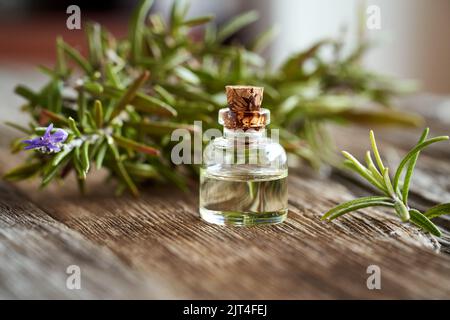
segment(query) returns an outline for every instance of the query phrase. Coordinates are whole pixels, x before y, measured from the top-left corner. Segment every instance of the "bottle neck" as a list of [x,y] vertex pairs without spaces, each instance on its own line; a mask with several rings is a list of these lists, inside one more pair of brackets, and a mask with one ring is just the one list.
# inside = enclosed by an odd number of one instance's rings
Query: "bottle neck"
[[262,128],[258,130],[247,130],[247,131],[232,129],[224,128],[223,132],[223,136],[228,139],[242,139],[251,141],[266,137],[266,129]]

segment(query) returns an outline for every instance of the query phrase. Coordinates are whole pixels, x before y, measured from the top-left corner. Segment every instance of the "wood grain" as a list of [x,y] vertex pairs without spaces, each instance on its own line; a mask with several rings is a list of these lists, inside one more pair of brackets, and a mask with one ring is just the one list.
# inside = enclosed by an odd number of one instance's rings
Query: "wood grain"
[[[290,169],[289,182],[289,216],[284,224],[273,226],[243,228],[214,226],[203,222],[198,217],[197,186],[194,182],[190,192],[183,193],[168,186],[147,186],[138,199],[127,196],[115,197],[101,179],[88,182],[88,195],[83,197],[77,193],[70,181],[62,186],[53,186],[47,190],[37,191],[36,186],[27,182],[16,185],[27,199],[23,199],[12,186],[0,185],[0,295],[8,297],[25,297],[104,298],[108,297],[237,299],[370,298],[450,298],[450,256],[446,254],[448,231],[440,241],[408,224],[401,224],[388,210],[366,209],[350,214],[330,223],[320,221],[321,214],[336,204],[368,193],[353,176],[341,173],[321,176],[304,168]],[[417,178],[413,182],[412,202],[422,209],[450,196],[448,176],[450,171],[448,146],[439,146],[421,155]],[[420,133],[414,131],[377,130],[383,149],[389,156],[388,163],[393,166],[401,154],[413,144]],[[339,147],[349,147],[356,153],[366,150],[368,145],[367,128],[340,128],[336,136]],[[74,262],[82,264],[87,273],[83,293],[67,292],[64,286],[66,265]],[[368,265],[377,265],[381,268],[382,290],[368,290],[366,285]],[[0,172],[18,159],[9,155],[4,147],[0,153]],[[450,224],[444,218],[439,224],[448,228]],[[445,126],[437,125],[438,130],[445,131]]]
[[[339,201],[352,198],[352,192],[344,186],[329,179],[320,179],[316,176],[303,174],[303,178],[296,174],[290,175],[290,213],[285,224],[270,227],[230,228],[206,224],[198,219],[196,192],[184,194],[170,188],[146,189],[141,198],[117,197],[95,191],[100,189],[99,185],[92,186],[90,194],[85,198],[72,193],[56,198],[54,191],[35,193],[33,197],[52,217],[78,232],[95,244],[108,247],[129,266],[143,274],[160,274],[166,287],[172,288],[181,298],[280,299],[317,298],[439,298],[448,297],[450,293],[450,259],[435,252],[439,245],[433,238],[425,235],[412,226],[399,224],[395,218],[377,210],[366,210],[360,214],[354,214],[332,223],[321,222],[319,218],[325,210]],[[380,266],[383,274],[383,291],[371,291],[366,288],[367,267],[373,264]]]
[[[162,296],[175,297],[164,292],[164,288],[159,282],[148,274],[144,276],[131,269],[122,262],[108,249],[92,243],[54,219],[18,194],[16,190],[0,182],[0,299],[81,299],[104,298],[114,299],[121,298],[154,298]],[[70,265],[79,266],[81,274],[81,289],[67,289],[66,282],[69,275],[66,271]]]

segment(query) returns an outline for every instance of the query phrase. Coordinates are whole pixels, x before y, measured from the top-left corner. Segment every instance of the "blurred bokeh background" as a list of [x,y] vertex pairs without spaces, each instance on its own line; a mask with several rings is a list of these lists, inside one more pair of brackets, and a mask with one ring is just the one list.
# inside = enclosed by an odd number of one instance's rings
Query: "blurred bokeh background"
[[[450,38],[448,34],[450,27],[450,0],[398,0],[394,1],[384,0],[369,1],[359,0],[251,0],[244,1],[234,0],[221,1],[207,0],[192,0],[190,15],[215,14],[217,23],[221,24],[232,16],[245,10],[256,9],[260,14],[260,21],[236,35],[242,43],[249,40],[252,36],[273,25],[277,26],[278,35],[273,43],[264,54],[275,66],[292,53],[305,48],[323,37],[344,37],[349,48],[355,45],[360,33],[359,25],[361,16],[366,17],[366,8],[370,5],[377,5],[381,10],[381,30],[369,30],[365,27],[365,35],[375,43],[375,47],[366,56],[363,62],[368,68],[396,77],[418,80],[424,92],[446,95],[450,93]],[[5,120],[18,119],[20,99],[12,94],[15,85],[20,82],[39,87],[39,81],[45,77],[34,68],[37,64],[51,65],[55,55],[55,38],[60,34],[69,43],[81,50],[86,46],[83,25],[87,22],[93,20],[104,24],[118,37],[127,35],[127,24],[137,0],[85,1],[47,0],[38,1],[24,0],[0,0],[0,94],[2,98],[0,105],[0,119]],[[82,30],[70,30],[66,28],[67,6],[77,4],[81,9]],[[168,14],[172,0],[157,0],[152,10]]]

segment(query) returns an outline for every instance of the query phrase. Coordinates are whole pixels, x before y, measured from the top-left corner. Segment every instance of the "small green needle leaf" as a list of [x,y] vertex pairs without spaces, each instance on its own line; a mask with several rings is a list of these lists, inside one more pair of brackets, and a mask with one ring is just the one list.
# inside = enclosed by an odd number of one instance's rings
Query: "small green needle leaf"
[[381,183],[384,184],[384,178],[380,172],[378,170],[372,160],[370,151],[367,151],[366,154],[366,163],[368,168],[371,172],[374,177]]
[[214,19],[214,15],[206,15],[208,16],[204,16],[191,19],[187,20],[183,22],[183,25],[190,27],[192,27],[204,24],[209,22]]
[[236,32],[246,26],[258,20],[260,15],[255,11],[250,11],[245,13],[244,13],[233,18],[220,29],[217,34],[217,42],[221,42],[223,41]]
[[[134,196],[138,196],[139,194],[137,187],[129,175],[121,160],[117,159],[116,160],[116,164],[117,172]],[[109,144],[110,148],[114,148],[113,144]]]
[[438,237],[439,237],[443,236],[439,228],[424,215],[417,210],[413,209],[412,208],[409,212],[411,217],[410,221],[414,224],[423,229]]
[[393,188],[392,184],[390,180],[389,173],[389,168],[385,168],[383,175],[384,185],[385,185],[388,192],[391,197],[394,198],[397,196],[396,193]]
[[114,140],[117,144],[126,148],[130,148],[136,151],[148,154],[154,156],[158,156],[160,153],[160,151],[154,148],[132,140],[118,135],[113,135]]
[[46,118],[57,123],[64,124],[66,125],[69,124],[69,120],[63,116],[46,109],[42,109],[41,112],[41,117]]
[[173,3],[171,10],[170,19],[172,30],[176,30],[182,23],[188,10],[189,6],[189,5],[186,1],[182,0],[175,0]]
[[142,163],[138,163],[124,162],[124,166],[125,168],[131,176],[142,178],[154,178],[159,176],[158,171],[154,166],[148,164]]
[[427,218],[432,219],[439,216],[443,215],[450,214],[450,203],[443,203],[445,204],[440,204],[433,207],[426,211],[424,214]]
[[[405,176],[402,189],[402,199],[405,204],[407,204],[408,196],[409,192],[409,188],[413,172],[418,158],[420,153],[420,150],[419,152],[409,160],[409,162],[408,167]],[[423,131],[422,135],[419,140],[418,144],[422,143],[427,137],[429,132],[429,128],[427,128]]]
[[67,72],[67,64],[64,53],[64,49],[63,44],[64,42],[61,37],[57,37],[56,41],[57,63],[56,62],[57,68],[56,66],[58,73],[62,74],[66,74]]
[[85,81],[83,85],[84,89],[91,93],[95,95],[100,95],[103,93],[104,89],[102,85],[100,83],[91,81]]
[[89,156],[89,147],[90,143],[87,141],[83,143],[81,149],[80,157],[82,169],[87,173],[89,170],[90,165]]
[[75,121],[72,117],[69,117],[68,122],[70,128],[76,137],[81,137],[81,132],[79,130]]
[[384,206],[393,207],[394,205],[389,197],[379,196],[370,196],[368,197],[364,197],[346,202],[339,205],[330,210],[322,216],[321,220],[325,220],[327,219],[332,220],[346,213],[357,210],[362,208],[374,206]]
[[73,149],[66,146],[64,146],[62,150],[58,153],[55,156],[52,161],[52,165],[55,166],[57,166],[72,150]]
[[104,117],[103,108],[102,104],[100,100],[95,100],[94,105],[95,121],[98,129],[103,127],[103,121]]
[[429,145],[438,142],[447,140],[450,138],[447,136],[439,136],[437,137],[426,140],[421,143],[417,144],[412,150],[408,152],[406,156],[403,158],[398,167],[395,175],[393,185],[396,191],[399,183],[400,176],[406,164],[420,151]]
[[10,127],[22,132],[23,133],[27,135],[31,135],[32,133],[32,131],[31,130],[16,123],[11,122],[7,121],[4,124]]
[[105,157],[106,152],[108,149],[108,145],[105,141],[105,143],[103,143],[99,149],[99,150],[96,156],[96,167],[98,170],[102,167],[103,161]]
[[14,92],[18,95],[27,100],[33,105],[39,104],[38,103],[39,98],[38,95],[29,88],[25,86],[21,85],[19,85],[15,87]]
[[5,180],[12,181],[17,181],[29,178],[36,174],[42,165],[40,162],[29,162],[14,168],[6,173],[3,177]]
[[145,24],[145,20],[148,13],[153,3],[153,0],[145,0],[140,2],[138,6],[135,10],[131,21],[129,34],[131,46],[131,58],[134,63],[138,62],[140,59],[142,54],[144,37]]
[[86,178],[86,172],[83,167],[81,163],[81,156],[80,147],[78,146],[74,148],[74,151],[73,164],[77,172],[79,180],[80,179],[85,180]]
[[351,167],[363,177],[370,183],[379,189],[384,192],[387,192],[387,189],[379,182],[374,177],[370,171],[365,167],[353,156],[349,153],[345,151],[342,151],[342,154],[352,163],[353,167]]
[[374,153],[375,157],[375,159],[382,174],[384,172],[385,168],[379,153],[375,138],[374,133],[371,129],[370,131],[370,138],[372,149]]
[[397,200],[394,205],[394,208],[397,213],[403,222],[405,222],[409,220],[410,219],[410,215],[408,210],[404,203],[402,201],[398,200]]
[[252,45],[252,50],[256,52],[260,52],[264,50],[273,39],[277,36],[279,32],[279,28],[275,26],[273,26],[262,33],[257,37]]
[[162,99],[170,105],[174,105],[176,102],[174,96],[164,88],[162,86],[156,85],[155,84],[154,89],[158,94],[159,94]]
[[81,68],[88,74],[92,74],[94,70],[93,69],[88,60],[83,57],[77,50],[73,48],[63,41],[61,40],[58,44],[69,57]]
[[150,73],[148,70],[145,70],[130,86],[123,94],[119,101],[117,103],[112,113],[111,118],[112,119],[119,115],[121,111],[125,109],[125,108],[132,100],[136,95],[137,94],[137,90],[146,82],[149,77]]

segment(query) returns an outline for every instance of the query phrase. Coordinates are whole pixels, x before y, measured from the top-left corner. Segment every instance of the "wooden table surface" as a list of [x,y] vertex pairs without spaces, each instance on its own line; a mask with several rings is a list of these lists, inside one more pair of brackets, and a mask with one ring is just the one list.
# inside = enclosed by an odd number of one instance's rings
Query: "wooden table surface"
[[[15,185],[0,181],[0,298],[122,298],[259,299],[408,298],[450,298],[449,218],[445,217],[437,221],[444,230],[444,237],[438,240],[408,224],[402,224],[392,215],[381,209],[364,209],[330,223],[319,221],[326,210],[340,202],[367,193],[358,180],[346,173],[319,174],[303,167],[289,169],[289,217],[282,225],[243,228],[216,226],[204,223],[198,218],[198,186],[194,181],[190,192],[184,193],[169,186],[147,186],[138,199],[129,196],[115,197],[104,180],[96,179],[88,184],[88,195],[79,196],[71,181],[43,190],[37,190],[36,183],[22,182]],[[441,143],[422,153],[412,191],[412,201],[421,210],[440,201],[450,201],[450,143]],[[423,97],[404,102],[426,116],[434,134],[449,134],[450,108],[448,100]],[[408,130],[376,128],[382,149],[392,166],[418,138],[420,130]],[[333,128],[338,145],[361,155],[368,146],[368,128]],[[0,173],[17,164],[21,157],[8,154],[7,142],[13,132],[0,127]],[[67,269],[71,265],[80,266],[81,290],[71,290],[66,287]],[[378,265],[381,271],[381,290],[369,290],[366,284],[369,265]]]

